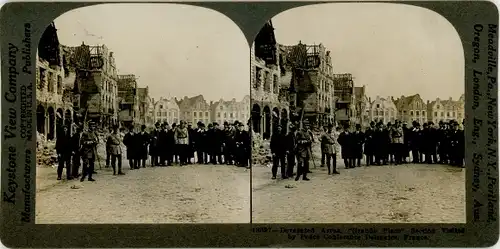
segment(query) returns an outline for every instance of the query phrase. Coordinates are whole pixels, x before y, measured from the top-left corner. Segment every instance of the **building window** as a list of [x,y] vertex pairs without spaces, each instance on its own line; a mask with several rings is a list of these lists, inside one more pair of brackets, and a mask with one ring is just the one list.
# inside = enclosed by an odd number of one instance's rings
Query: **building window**
[[220,112],[217,113],[217,114],[218,119],[219,118],[221,117]]
[[450,117],[450,112],[447,112],[447,117]]
[[410,110],[410,115],[413,116],[414,115],[412,110],[411,112]]
[[225,111],[224,116],[224,118],[227,118],[227,113]]
[[452,116],[455,117],[455,112],[452,112]]
[[422,111],[422,115],[425,115],[425,111]]
[[233,118],[233,113],[230,113],[230,118]]
[[380,108],[380,104],[378,104],[377,103],[376,108]]
[[262,69],[258,67],[256,67],[255,70],[255,83],[254,88],[259,88],[261,84],[261,71]]
[[437,112],[434,112],[434,116],[437,117],[438,116]]
[[160,116],[161,116],[161,112],[158,112],[157,115]]
[[196,117],[197,117],[197,113],[195,112],[193,112],[193,116]]
[[441,112],[441,117],[444,117],[444,112]]
[[419,111],[416,111],[416,115],[419,116],[420,115]]
[[163,105],[160,105],[160,109],[163,109]]
[[209,112],[205,112],[205,117],[208,117],[209,116]]
[[202,118],[203,116],[203,112],[199,112],[199,117]]

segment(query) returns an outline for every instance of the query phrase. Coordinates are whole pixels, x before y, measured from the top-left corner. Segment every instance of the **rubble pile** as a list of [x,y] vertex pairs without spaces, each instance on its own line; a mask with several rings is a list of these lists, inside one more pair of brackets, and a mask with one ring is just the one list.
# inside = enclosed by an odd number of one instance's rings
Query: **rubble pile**
[[272,164],[272,158],[270,152],[270,141],[268,140],[264,140],[261,135],[257,133],[253,133],[252,136],[253,147],[252,150],[252,165],[255,166],[255,165],[260,166],[268,166]]
[[57,154],[55,150],[55,142],[54,140],[50,141],[48,141],[44,135],[37,132],[37,148],[36,155],[37,163],[37,167],[57,167],[58,162],[57,158]]

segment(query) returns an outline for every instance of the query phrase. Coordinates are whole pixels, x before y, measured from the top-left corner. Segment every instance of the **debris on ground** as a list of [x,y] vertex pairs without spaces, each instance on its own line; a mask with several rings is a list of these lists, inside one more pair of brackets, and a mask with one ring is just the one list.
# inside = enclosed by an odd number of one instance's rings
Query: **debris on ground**
[[253,133],[252,136],[252,141],[253,145],[252,152],[252,164],[254,165],[263,166],[267,166],[271,165],[272,167],[272,159],[270,151],[270,141],[262,138],[262,136],[258,133]]
[[58,162],[57,158],[57,154],[55,150],[55,140],[47,140],[47,139],[44,135],[37,132],[37,149],[36,154],[37,162],[37,166],[42,167],[57,167]]
[[284,186],[286,187],[284,188],[295,188],[295,186],[288,184]]

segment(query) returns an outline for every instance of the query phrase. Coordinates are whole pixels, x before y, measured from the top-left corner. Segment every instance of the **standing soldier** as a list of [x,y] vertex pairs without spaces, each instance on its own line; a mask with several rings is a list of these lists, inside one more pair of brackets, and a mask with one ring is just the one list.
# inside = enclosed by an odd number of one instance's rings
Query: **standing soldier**
[[351,153],[352,166],[355,167],[355,166],[360,167],[361,165],[361,160],[363,156],[363,147],[365,135],[364,134],[361,130],[361,126],[360,124],[356,124],[356,130],[355,132],[351,134],[352,146],[352,155]]
[[174,136],[175,138],[176,143],[178,147],[179,153],[180,166],[186,165],[188,164],[189,148],[189,132],[187,127],[186,126],[186,122],[182,120],[180,123],[179,127],[176,128]]
[[396,165],[402,164],[403,162],[404,148],[404,131],[402,127],[401,126],[401,122],[397,120],[392,130],[391,135],[393,147],[394,159]]
[[71,171],[72,172],[72,176],[73,178],[77,178],[81,176],[79,173],[79,169],[81,165],[81,156],[80,151],[81,143],[82,127],[77,125],[76,130],[76,131],[71,138],[71,147],[73,156],[72,161],[73,167]]
[[142,163],[142,168],[146,168],[146,161],[148,157],[148,146],[150,142],[150,137],[148,133],[146,131],[146,126],[142,124],[141,128],[141,132],[135,135],[136,136],[137,148],[135,166],[136,169],[140,169]]
[[61,132],[57,136],[55,147],[58,157],[57,180],[61,180],[63,169],[66,168],[66,180],[72,180],[73,178],[71,174],[71,157],[72,151],[71,142],[71,138],[69,130],[67,126],[63,126]]
[[[111,156],[110,149],[107,145],[106,143],[106,163],[105,168],[109,168],[110,164]],[[112,127],[110,127],[108,131],[108,132],[110,135],[113,131]]]
[[153,167],[159,165],[160,148],[160,141],[159,141],[161,129],[160,131],[160,124],[158,121],[155,125],[155,128],[151,134],[150,139],[149,153],[151,157],[151,164]]
[[95,160],[97,156],[96,152],[97,152],[98,139],[95,133],[95,123],[90,121],[89,126],[89,130],[85,132],[81,135],[81,147],[80,152],[82,157],[83,163],[82,177],[80,181],[83,182],[88,175],[88,181],[96,181],[92,177],[94,170],[94,166]]
[[366,157],[366,165],[369,166],[374,164],[374,149],[376,145],[374,142],[375,123],[376,122],[372,121],[370,123],[370,127],[367,128],[365,132],[365,146],[364,150]]
[[113,128],[113,133],[111,133],[108,137],[106,144],[109,149],[109,151],[111,155],[111,164],[113,171],[113,175],[116,175],[116,161],[118,161],[118,175],[125,175],[122,171],[122,160],[121,141],[120,136],[118,132],[118,127],[116,124]]
[[297,156],[298,164],[297,175],[294,181],[298,181],[302,175],[302,180],[308,181],[311,180],[307,178],[307,174],[309,171],[309,161],[312,155],[311,154],[312,138],[309,131],[309,121],[304,119],[303,123],[303,127],[297,134]]
[[[337,138],[335,132],[333,132],[333,125],[329,124],[327,128],[327,131],[322,135],[321,140],[321,146],[324,150],[323,151],[325,155],[326,164],[328,169],[328,175],[332,174],[339,174],[339,173],[336,169],[336,152],[337,146],[336,148]],[[333,171],[331,171],[332,162],[333,160]]]
[[286,145],[287,151],[287,177],[293,177],[293,172],[296,161],[296,157],[297,141],[296,137],[297,131],[296,126],[291,124],[290,127],[289,132],[286,137],[286,141],[287,141]]
[[272,179],[276,179],[277,171],[279,166],[280,166],[282,179],[286,179],[287,177],[285,170],[286,146],[286,138],[285,134],[283,134],[281,126],[278,125],[276,130],[273,134],[271,138],[270,145],[270,147],[272,155],[273,164],[272,169]]
[[346,169],[351,168],[352,168],[354,164],[351,160],[352,156],[352,139],[353,139],[349,131],[349,126],[350,125],[346,124],[344,126],[344,130],[339,135],[338,142],[341,146],[342,159],[344,160],[345,167]]
[[167,137],[168,131],[167,129],[168,123],[164,122],[165,123],[161,124],[161,128],[158,137],[158,149],[159,163],[161,166],[165,166],[166,165],[167,157],[167,147],[168,149],[167,142]]
[[128,133],[124,135],[123,143],[126,147],[127,151],[127,158],[129,162],[129,165],[131,170],[135,169],[135,160],[136,158],[135,153],[137,153],[136,148],[137,147],[136,138],[134,132],[134,128],[131,124],[128,130]]
[[462,147],[462,142],[464,139],[464,135],[459,129],[459,127],[458,122],[454,121],[449,122],[452,124],[452,129],[450,132],[450,151],[451,165],[455,166],[459,166],[461,167],[463,166]]

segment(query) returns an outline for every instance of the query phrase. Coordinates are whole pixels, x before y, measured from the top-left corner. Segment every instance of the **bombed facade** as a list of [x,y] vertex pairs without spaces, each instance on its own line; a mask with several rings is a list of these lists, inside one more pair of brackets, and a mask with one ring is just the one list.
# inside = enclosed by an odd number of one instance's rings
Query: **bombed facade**
[[334,86],[335,106],[335,118],[337,123],[341,125],[350,125],[356,123],[356,113],[357,115],[355,100],[355,90],[353,78],[352,74],[348,73],[342,74],[335,74],[333,77]]
[[136,76],[132,74],[126,75],[118,75],[117,86],[118,84],[118,98],[117,96],[120,111],[119,112],[118,117],[121,126],[129,126],[138,123],[139,119],[139,100],[137,92],[137,80]]

